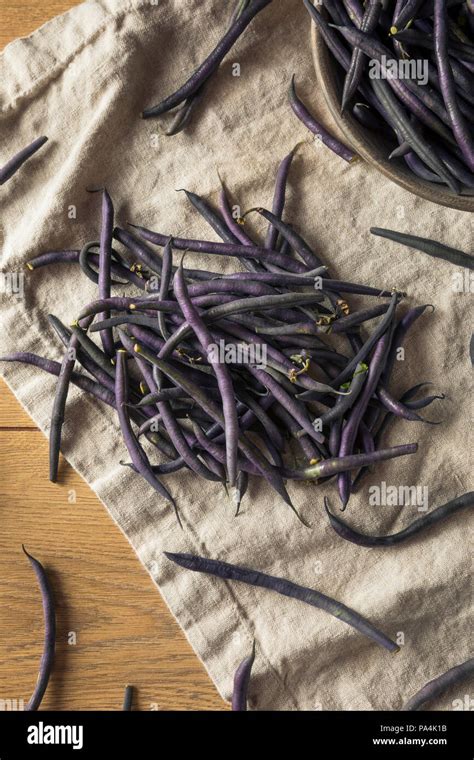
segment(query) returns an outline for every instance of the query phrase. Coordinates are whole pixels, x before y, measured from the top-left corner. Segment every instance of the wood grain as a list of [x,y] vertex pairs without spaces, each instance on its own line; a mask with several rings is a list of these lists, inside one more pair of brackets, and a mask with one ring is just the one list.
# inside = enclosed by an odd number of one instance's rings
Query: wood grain
[[[227,708],[166,606],[158,591],[126,540],[85,482],[66,464],[61,485],[54,485],[48,482],[48,444],[4,383],[0,382],[0,700],[27,701],[34,687],[42,646],[43,622],[40,596],[33,572],[21,549],[22,544],[44,564],[52,581],[57,605],[58,637],[56,665],[42,708],[61,710],[121,709],[124,686],[129,682],[136,687],[135,710],[218,710]],[[16,37],[26,35],[53,16],[63,12],[76,3],[65,0],[48,0],[44,3],[4,0],[0,5],[0,48]]]

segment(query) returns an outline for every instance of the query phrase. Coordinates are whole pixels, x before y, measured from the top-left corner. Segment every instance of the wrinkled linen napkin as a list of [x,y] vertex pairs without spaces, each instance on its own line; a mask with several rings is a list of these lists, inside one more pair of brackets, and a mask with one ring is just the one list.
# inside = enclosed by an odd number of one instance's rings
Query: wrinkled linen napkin
[[[399,394],[419,381],[431,381],[449,397],[427,409],[427,417],[444,420],[440,427],[398,420],[391,429],[386,443],[419,442],[419,454],[380,465],[351,500],[345,518],[364,532],[393,533],[421,515],[417,506],[370,505],[369,487],[385,485],[427,487],[430,510],[469,489],[472,464],[472,371],[469,358],[471,292],[465,282],[456,285],[454,267],[368,234],[372,225],[425,235],[472,252],[473,230],[471,215],[438,207],[398,188],[362,162],[350,166],[316,142],[291,113],[286,92],[293,72],[301,95],[326,125],[334,129],[318,87],[311,54],[309,18],[300,0],[275,1],[258,16],[224,62],[186,132],[173,137],[162,136],[158,121],[140,119],[140,112],[174,90],[213,47],[225,29],[231,8],[218,0],[104,0],[82,4],[27,37],[11,43],[0,56],[1,163],[41,133],[50,141],[0,192],[1,272],[21,272],[27,260],[45,250],[77,248],[99,234],[101,204],[85,188],[106,185],[115,202],[118,224],[130,220],[168,234],[215,238],[177,188],[186,187],[216,202],[220,172],[242,209],[271,204],[275,171],[282,156],[303,139],[291,172],[286,214],[340,278],[408,291],[407,305],[433,303],[437,310],[420,318],[407,341],[405,361],[397,363],[393,388]],[[220,486],[180,472],[167,481],[179,504],[186,530],[180,531],[173,515],[146,484],[118,462],[127,457],[114,413],[73,388],[68,401],[63,454],[96,492],[147,568],[223,697],[230,698],[234,670],[256,641],[257,651],[250,692],[251,709],[396,709],[425,682],[468,657],[472,585],[467,512],[461,513],[414,541],[392,549],[366,549],[344,542],[330,529],[323,508],[324,494],[338,510],[336,486],[289,485],[296,506],[313,526],[307,530],[263,484],[252,483],[238,519]],[[30,350],[60,361],[62,351],[45,318],[51,311],[68,324],[97,291],[75,266],[69,265],[35,271],[25,278],[23,298],[3,293],[0,321],[1,351]],[[256,568],[315,588],[351,606],[402,644],[395,657],[341,622],[323,612],[264,590],[219,580],[180,569],[163,557],[163,550],[190,552]],[[8,364],[0,369],[12,390],[41,429],[47,433],[55,380],[32,367]],[[209,264],[209,258],[188,255],[187,266]],[[450,709],[453,696],[448,693],[432,706]],[[211,265],[233,268],[221,259]]]

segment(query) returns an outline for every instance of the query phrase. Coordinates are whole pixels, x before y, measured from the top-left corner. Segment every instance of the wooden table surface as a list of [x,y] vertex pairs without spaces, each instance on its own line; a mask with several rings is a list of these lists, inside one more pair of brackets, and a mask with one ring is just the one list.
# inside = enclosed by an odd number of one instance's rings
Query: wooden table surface
[[[0,709],[26,701],[33,690],[42,649],[43,621],[41,601],[34,574],[21,548],[22,544],[44,564],[51,579],[56,600],[58,633],[55,669],[41,708],[58,710],[121,709],[124,685],[130,683],[136,687],[135,710],[218,710],[226,707],[145,570],[141,565],[126,540],[87,485],[67,464],[63,466],[61,483],[54,485],[48,482],[48,443],[0,379]],[[3,0],[0,4],[0,49],[14,38],[27,35],[50,18],[63,12],[76,3],[66,0]],[[76,503],[68,503],[68,493],[73,488],[77,494]]]

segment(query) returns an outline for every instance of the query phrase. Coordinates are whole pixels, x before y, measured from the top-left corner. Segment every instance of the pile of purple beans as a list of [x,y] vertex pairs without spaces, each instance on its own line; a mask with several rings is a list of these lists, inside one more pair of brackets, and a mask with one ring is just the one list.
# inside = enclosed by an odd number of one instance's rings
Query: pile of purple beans
[[[98,298],[77,313],[69,327],[50,314],[50,324],[66,348],[62,364],[31,354],[12,354],[1,358],[5,361],[25,361],[58,376],[50,429],[50,479],[57,480],[62,429],[71,382],[116,409],[131,465],[179,514],[169,486],[161,482],[182,468],[229,488],[238,510],[251,475],[265,480],[293,510],[286,485],[288,480],[324,481],[336,477],[343,510],[369,467],[380,461],[417,452],[416,442],[385,448],[382,437],[391,420],[423,421],[419,411],[440,396],[420,394],[425,384],[408,389],[400,400],[389,387],[397,353],[409,329],[428,307],[423,305],[398,312],[403,292],[337,280],[293,225],[283,220],[288,173],[295,151],[282,160],[277,175],[272,210],[250,209],[241,220],[234,218],[228,190],[222,185],[218,210],[197,194],[186,191],[187,198],[223,242],[183,239],[132,225],[134,232],[115,226],[112,199],[103,189],[100,240],[89,242],[80,250],[48,251],[27,262],[28,269],[74,263],[98,285]],[[189,268],[173,260],[179,250],[226,257],[239,266],[231,273]],[[257,242],[245,223],[251,214],[269,224],[264,242]],[[347,299],[353,294],[367,297],[368,305],[354,311]],[[112,296],[112,288],[130,285],[141,294]]]

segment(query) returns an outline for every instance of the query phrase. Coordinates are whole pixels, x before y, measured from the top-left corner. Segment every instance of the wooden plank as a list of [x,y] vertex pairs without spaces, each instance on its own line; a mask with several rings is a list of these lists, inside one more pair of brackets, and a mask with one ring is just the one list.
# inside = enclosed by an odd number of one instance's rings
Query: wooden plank
[[28,35],[47,21],[52,18],[67,11],[71,7],[78,4],[82,0],[46,0],[42,3],[35,0],[2,0],[0,11],[0,49],[17,37],[23,37]]
[[[220,698],[154,585],[127,542],[83,480],[67,465],[62,486],[50,484],[47,478],[47,443],[40,431],[0,431],[0,646],[0,693],[3,699],[27,699],[33,687],[41,651],[43,630],[41,603],[34,575],[21,549],[22,543],[48,567],[57,600],[58,634],[57,666],[44,702],[45,709],[116,709],[120,707],[124,684],[131,683],[138,686],[136,709],[225,709],[226,705]],[[76,503],[68,503],[68,496],[74,490]],[[77,644],[67,643],[76,636]]]
[[37,428],[31,417],[27,414],[11,392],[5,382],[0,377],[0,430],[7,429],[25,429],[35,431]]

